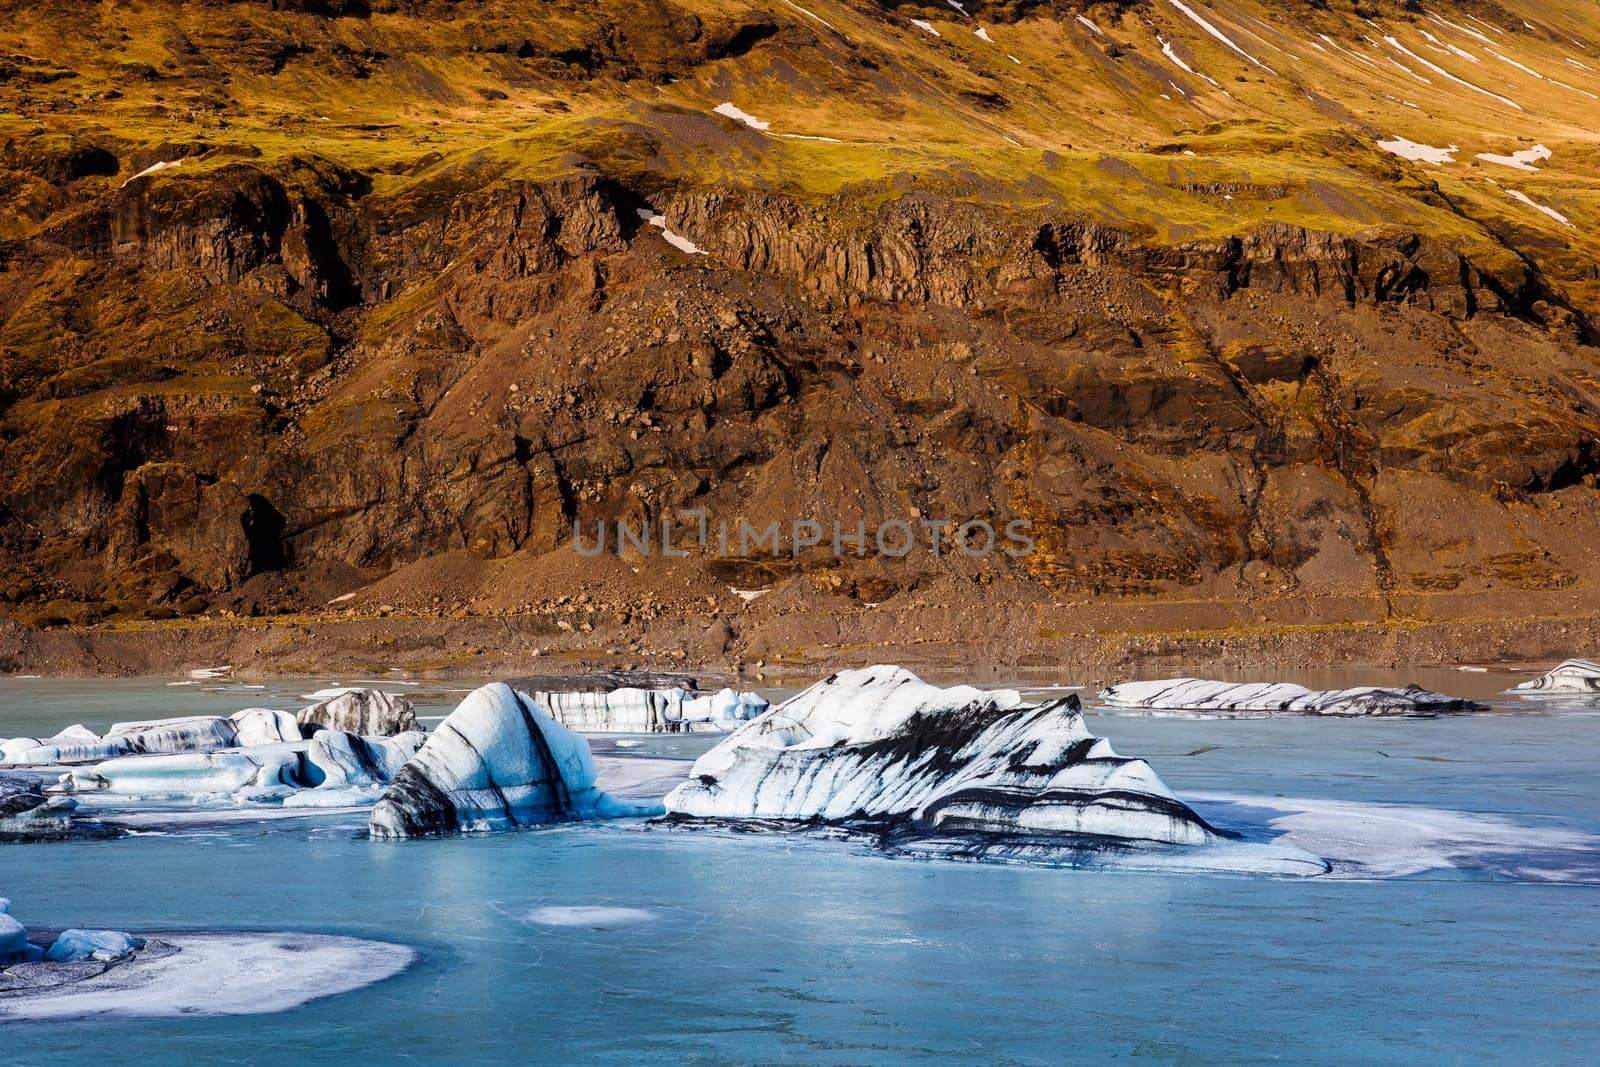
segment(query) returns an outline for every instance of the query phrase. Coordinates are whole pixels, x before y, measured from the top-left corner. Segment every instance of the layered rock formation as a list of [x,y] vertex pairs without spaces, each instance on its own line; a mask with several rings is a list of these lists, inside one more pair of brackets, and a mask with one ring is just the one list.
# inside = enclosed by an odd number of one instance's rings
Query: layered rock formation
[[[1242,58],[1168,4],[1101,5],[1093,31],[1051,5],[975,3],[922,14],[963,30],[932,38],[893,5],[528,4],[495,2],[373,12],[360,5],[145,5],[100,19],[72,1],[26,5],[0,92],[9,121],[0,162],[0,607],[32,627],[202,614],[342,610],[378,615],[516,614],[539,641],[626,645],[659,619],[739,616],[705,634],[660,626],[674,652],[755,659],[795,638],[848,644],[873,604],[982,605],[996,587],[1031,610],[1088,598],[1111,604],[1229,605],[1218,617],[1291,623],[1475,617],[1489,604],[1571,613],[1589,589],[1600,532],[1596,193],[1584,129],[1600,78],[1566,62],[1579,39],[1600,45],[1591,9],[1574,3],[1479,5],[1495,50],[1412,9],[1222,1],[1207,8],[1223,34],[1256,34],[1263,66]],[[695,528],[684,508],[718,519],[881,525],[946,520],[934,551],[710,550],[639,571],[574,551],[573,523]],[[1399,100],[1388,37],[1426,51],[1422,29],[1483,60],[1436,56],[1489,94],[1412,81]],[[1032,554],[969,554],[958,525],[1031,523]],[[1551,149],[1533,173],[1495,165],[1510,129]],[[1395,133],[1462,151],[1448,164],[1404,159],[1378,142]],[[638,216],[646,208],[697,250],[688,254]],[[1048,624],[1007,636],[1048,646]],[[754,126],[716,111],[730,96]]]

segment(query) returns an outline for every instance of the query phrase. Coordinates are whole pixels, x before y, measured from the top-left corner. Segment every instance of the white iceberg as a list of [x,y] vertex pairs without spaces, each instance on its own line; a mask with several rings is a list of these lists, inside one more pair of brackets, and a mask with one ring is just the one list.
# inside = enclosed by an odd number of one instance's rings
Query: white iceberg
[[1542,676],[1516,685],[1511,691],[1521,693],[1537,692],[1560,693],[1585,692],[1600,692],[1600,663],[1579,659],[1565,661]]
[[75,792],[102,791],[132,796],[189,797],[235,793],[247,789],[297,787],[302,779],[303,744],[282,744],[216,752],[197,752],[117,757],[68,774],[70,785]]
[[1109,708],[1222,713],[1235,716],[1259,716],[1284,713],[1348,717],[1369,716],[1401,716],[1428,717],[1444,714],[1486,710],[1482,704],[1429,691],[1413,685],[1402,688],[1366,687],[1321,691],[1290,683],[1236,683],[1190,678],[1171,679],[1120,683],[1101,690],[1098,701]]
[[1211,845],[1224,838],[1174,795],[1143,760],[1118,757],[1107,742],[1088,733],[1075,697],[1030,705],[1014,689],[988,692],[964,686],[940,690],[899,667],[877,667],[836,673],[747,724],[695,762],[690,778],[665,798],[669,820],[733,820],[751,824],[770,822],[808,828],[827,826],[875,834],[888,847],[948,855],[996,855],[1046,860],[1115,842],[1131,845]]
[[397,772],[420,750],[427,736],[419,731],[409,731],[391,738],[367,738],[341,731],[323,730],[316,734],[309,745],[307,760],[321,779],[315,786],[328,789],[383,784],[392,781]]
[[302,732],[294,714],[284,711],[260,708],[250,708],[234,713],[229,717],[236,727],[235,745],[241,747],[297,741],[302,738]]
[[582,732],[693,732],[699,730],[729,730],[739,722],[756,716],[766,709],[767,701],[755,694],[739,692],[726,688],[713,695],[696,697],[682,688],[652,689],[622,687],[608,692],[594,691],[569,692],[537,691],[527,694],[541,707],[548,711],[564,726]]
[[403,766],[375,806],[369,820],[369,832],[376,838],[402,838],[510,828],[601,814],[618,814],[617,806],[595,786],[596,769],[587,741],[560,723],[528,695],[517,693],[501,682],[475,689],[428,737],[424,746]]

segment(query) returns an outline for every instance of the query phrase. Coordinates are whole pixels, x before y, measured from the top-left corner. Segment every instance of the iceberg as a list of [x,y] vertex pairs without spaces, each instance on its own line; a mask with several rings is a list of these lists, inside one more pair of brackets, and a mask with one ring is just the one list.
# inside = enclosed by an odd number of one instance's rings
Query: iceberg
[[120,931],[74,929],[62,931],[43,956],[46,961],[60,963],[92,962],[107,962],[126,959],[145,945],[145,940]]
[[345,689],[300,711],[295,718],[304,727],[339,731],[365,736],[386,737],[420,729],[412,703],[401,696],[370,689]]
[[298,787],[305,779],[303,745],[283,744],[217,752],[197,752],[117,757],[68,774],[70,786],[74,792],[103,791],[124,795],[178,797],[234,793],[249,788]]
[[1447,696],[1412,685],[1402,688],[1360,687],[1322,692],[1291,683],[1233,683],[1191,678],[1118,683],[1101,690],[1098,701],[1109,708],[1172,711],[1214,712],[1229,715],[1267,715],[1283,713],[1348,717],[1371,716],[1432,717],[1436,715],[1488,710],[1485,705],[1466,699]]
[[417,753],[426,741],[426,735],[419,731],[410,731],[388,738],[365,738],[351,733],[331,730],[320,730],[312,739],[306,757],[322,779],[315,786],[329,789],[382,784],[392,781],[399,769]]
[[1512,691],[1519,693],[1539,692],[1554,693],[1592,692],[1600,693],[1600,663],[1579,659],[1569,659],[1540,677],[1516,685]]
[[[1041,704],[1026,703],[1015,690],[983,691],[965,685],[941,690],[899,667],[882,666],[836,673],[743,726],[695,762],[689,779],[666,796],[667,824],[715,820],[776,829],[837,829],[871,835],[883,848],[973,858],[994,856],[1050,861],[1108,848],[1213,845],[1226,838],[1172,793],[1144,760],[1119,757],[1107,742],[1088,732],[1075,695]],[[1325,870],[1319,859],[1296,853],[1295,865]]]
[[740,721],[752,718],[767,708],[767,701],[755,694],[738,692],[726,688],[711,696],[696,696],[682,688],[649,689],[630,687],[621,687],[608,691],[532,691],[527,694],[566,727],[583,732],[694,732],[700,730],[729,730]]
[[302,739],[302,731],[294,714],[272,709],[253,708],[241,710],[228,717],[236,729],[235,745],[242,747],[297,741]]
[[562,725],[531,698],[500,682],[475,689],[430,735],[412,759],[401,767],[371,813],[368,830],[374,838],[403,838],[500,829],[614,813],[616,805],[595,786],[596,770],[587,740]]
[[21,963],[38,961],[44,956],[43,950],[29,942],[26,928],[5,910],[0,910],[0,966]]

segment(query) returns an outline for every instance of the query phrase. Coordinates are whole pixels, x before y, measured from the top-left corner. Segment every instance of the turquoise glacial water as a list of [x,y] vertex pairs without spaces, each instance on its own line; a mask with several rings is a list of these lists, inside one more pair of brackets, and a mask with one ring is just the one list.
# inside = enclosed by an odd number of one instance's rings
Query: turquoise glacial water
[[[238,825],[109,841],[0,848],[0,892],[32,927],[320,931],[400,942],[419,949],[419,962],[397,978],[276,1015],[0,1024],[0,1062],[32,1065],[94,1061],[179,1064],[796,1062],[1163,1063],[1565,1063],[1591,1061],[1600,1042],[1600,716],[1546,708],[1535,713],[1418,721],[1206,721],[1095,716],[1089,724],[1124,753],[1147,756],[1169,784],[1214,820],[1271,836],[1265,802],[1322,812],[1294,830],[1315,839],[1345,833],[1370,866],[1316,879],[1048,869],[887,859],[845,844],[764,836],[667,833],[625,821],[434,841],[379,843],[361,838],[359,817]],[[151,713],[146,701],[179,701],[167,714],[256,703],[235,693],[169,697],[150,682],[88,683],[0,681],[0,737],[40,714],[50,726]],[[64,702],[96,714],[62,716]]]

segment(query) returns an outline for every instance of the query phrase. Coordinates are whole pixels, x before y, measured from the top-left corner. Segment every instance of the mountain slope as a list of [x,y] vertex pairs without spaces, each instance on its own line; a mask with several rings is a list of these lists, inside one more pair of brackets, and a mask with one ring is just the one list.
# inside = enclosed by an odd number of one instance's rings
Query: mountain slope
[[[618,637],[682,646],[676,618],[727,614],[715,652],[777,650],[882,633],[882,612],[1012,605],[974,624],[1045,649],[1067,616],[1116,625],[1379,622],[1578,612],[1592,590],[1600,526],[1600,269],[1600,18],[1591,4],[926,3],[617,3],[3,4],[17,52],[0,63],[0,520],[0,594],[25,623],[288,611],[397,609],[402,614],[518,613],[528,631],[582,648]],[[1024,558],[917,552],[905,558],[704,552],[646,563],[577,555],[571,524],[668,518],[685,508],[754,521],[1029,520],[1038,550]]]

